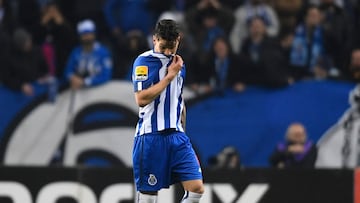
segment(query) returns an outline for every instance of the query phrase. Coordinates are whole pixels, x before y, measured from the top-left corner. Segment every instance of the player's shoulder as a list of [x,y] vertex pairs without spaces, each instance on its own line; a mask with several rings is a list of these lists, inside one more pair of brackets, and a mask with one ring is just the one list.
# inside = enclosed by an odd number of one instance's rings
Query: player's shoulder
[[165,55],[161,53],[158,53],[153,50],[148,50],[150,51],[147,51],[139,55],[138,57],[150,59],[156,59],[160,60],[165,59],[169,59],[170,57]]
[[146,65],[150,66],[156,64],[158,64],[160,62],[160,58],[155,55],[153,51],[154,50],[149,50],[139,55],[135,60],[134,65]]
[[135,62],[145,62],[149,61],[152,57],[150,53],[150,51],[147,51],[139,55],[138,56],[135,60]]
[[146,51],[139,55],[138,57],[152,57],[153,50],[150,50]]

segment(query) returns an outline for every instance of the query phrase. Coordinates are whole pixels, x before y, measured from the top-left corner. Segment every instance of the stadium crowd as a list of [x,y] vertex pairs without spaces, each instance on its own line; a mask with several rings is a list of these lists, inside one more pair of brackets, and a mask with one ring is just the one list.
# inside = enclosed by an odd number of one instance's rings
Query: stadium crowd
[[[137,55],[150,48],[152,28],[157,19],[170,18],[176,20],[180,23],[182,31],[182,40],[179,51],[187,65],[187,85],[199,93],[205,93],[230,87],[237,91],[242,91],[249,85],[261,85],[267,87],[282,87],[303,79],[353,79],[352,70],[360,68],[357,57],[360,44],[360,1],[342,0],[185,0],[173,0],[169,1],[153,0],[75,0],[71,1],[59,0],[0,0],[0,82],[6,87],[23,92],[28,95],[32,94],[31,82],[45,82],[50,75],[60,79],[68,79],[79,87],[92,84],[91,80],[97,80],[91,85],[97,85],[111,78],[118,79],[130,79],[132,62]],[[88,65],[92,58],[104,58],[102,64],[107,68],[98,68],[102,65]],[[68,74],[70,69],[80,75],[77,79]],[[92,52],[84,57],[81,52]],[[78,41],[82,45],[76,48]]]
[[[167,1],[155,0],[76,0],[72,1],[58,0],[0,0],[0,81],[6,87],[31,95],[32,91],[31,82],[45,81],[50,76],[73,81],[67,70],[72,65],[75,72],[85,68],[80,86],[90,84],[88,75],[102,74],[100,81],[93,84],[100,84],[111,77],[115,79],[130,79],[132,62],[137,55],[150,48],[152,27],[158,19],[169,18],[177,20],[181,24],[182,40],[179,51],[188,66],[187,75],[187,85],[199,93],[209,92],[230,87],[237,91],[242,91],[248,85],[262,85],[268,87],[282,87],[303,79],[324,79],[328,78],[349,80],[353,78],[350,70],[360,68],[356,58],[360,44],[360,5],[359,1],[343,0],[241,0],[196,0],[192,1],[178,0]],[[84,61],[99,55],[106,58],[109,70],[95,67],[85,67],[86,62],[73,64],[78,41],[83,46],[89,43],[94,49],[91,56],[85,57]],[[90,31],[80,27],[83,22],[92,24]],[[101,42],[103,51],[96,51],[94,47],[100,44],[96,41]],[[97,36],[87,39],[88,31]],[[108,56],[104,57],[104,51]],[[102,69],[108,72],[102,73]]]

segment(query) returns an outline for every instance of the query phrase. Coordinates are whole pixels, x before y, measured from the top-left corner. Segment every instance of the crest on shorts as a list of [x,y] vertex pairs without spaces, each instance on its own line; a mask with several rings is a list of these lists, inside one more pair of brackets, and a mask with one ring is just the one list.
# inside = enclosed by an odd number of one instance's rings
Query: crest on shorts
[[135,80],[138,81],[144,81],[148,79],[148,66],[137,66],[135,69]]
[[149,185],[153,186],[157,184],[157,179],[155,175],[153,174],[149,174],[149,176],[148,181]]

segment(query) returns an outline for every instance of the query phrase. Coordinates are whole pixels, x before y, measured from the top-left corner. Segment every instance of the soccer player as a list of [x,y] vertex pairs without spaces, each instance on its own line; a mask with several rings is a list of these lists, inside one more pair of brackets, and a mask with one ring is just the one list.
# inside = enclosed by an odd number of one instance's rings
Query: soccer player
[[180,182],[185,190],[185,194],[181,202],[184,203],[198,203],[204,191],[201,168],[189,139],[184,132],[185,124],[185,107],[182,95],[183,84],[185,75],[185,68],[182,58],[176,53],[180,40],[179,31],[179,27],[175,21],[166,19],[158,22],[155,28],[153,39],[154,49],[141,54],[135,61],[133,67],[133,81],[135,92],[135,99],[139,107],[139,119],[136,130],[133,153],[133,159],[134,175],[137,192],[136,202],[141,203],[156,203],[158,191],[163,188],[167,188],[172,184]]

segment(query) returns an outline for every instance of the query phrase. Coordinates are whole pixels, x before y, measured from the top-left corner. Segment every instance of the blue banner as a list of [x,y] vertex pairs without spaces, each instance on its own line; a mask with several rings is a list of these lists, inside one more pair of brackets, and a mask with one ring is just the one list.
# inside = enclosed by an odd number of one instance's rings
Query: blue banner
[[[102,86],[77,92],[72,104],[71,91],[65,90],[60,92],[55,103],[48,103],[46,94],[47,86],[36,86],[36,96],[28,97],[0,86],[0,104],[1,108],[0,125],[0,152],[2,164],[31,165],[40,165],[59,164],[72,165],[76,164],[103,165],[119,164],[131,167],[131,149],[134,130],[137,118],[137,106],[135,105],[131,83],[122,81],[114,81]],[[284,139],[285,130],[291,122],[301,122],[306,126],[309,138],[316,143],[326,130],[336,122],[348,107],[348,93],[355,85],[351,83],[328,81],[303,81],[283,89],[269,89],[257,87],[248,87],[243,93],[236,93],[228,89],[223,96],[216,95],[200,99],[190,91],[186,92],[188,104],[187,133],[198,153],[202,164],[206,167],[209,158],[217,154],[226,146],[234,146],[240,153],[242,165],[246,167],[259,167],[268,166],[268,158],[277,143]],[[70,105],[74,105],[74,112],[68,113]],[[69,118],[73,121],[70,127],[68,122]]]

